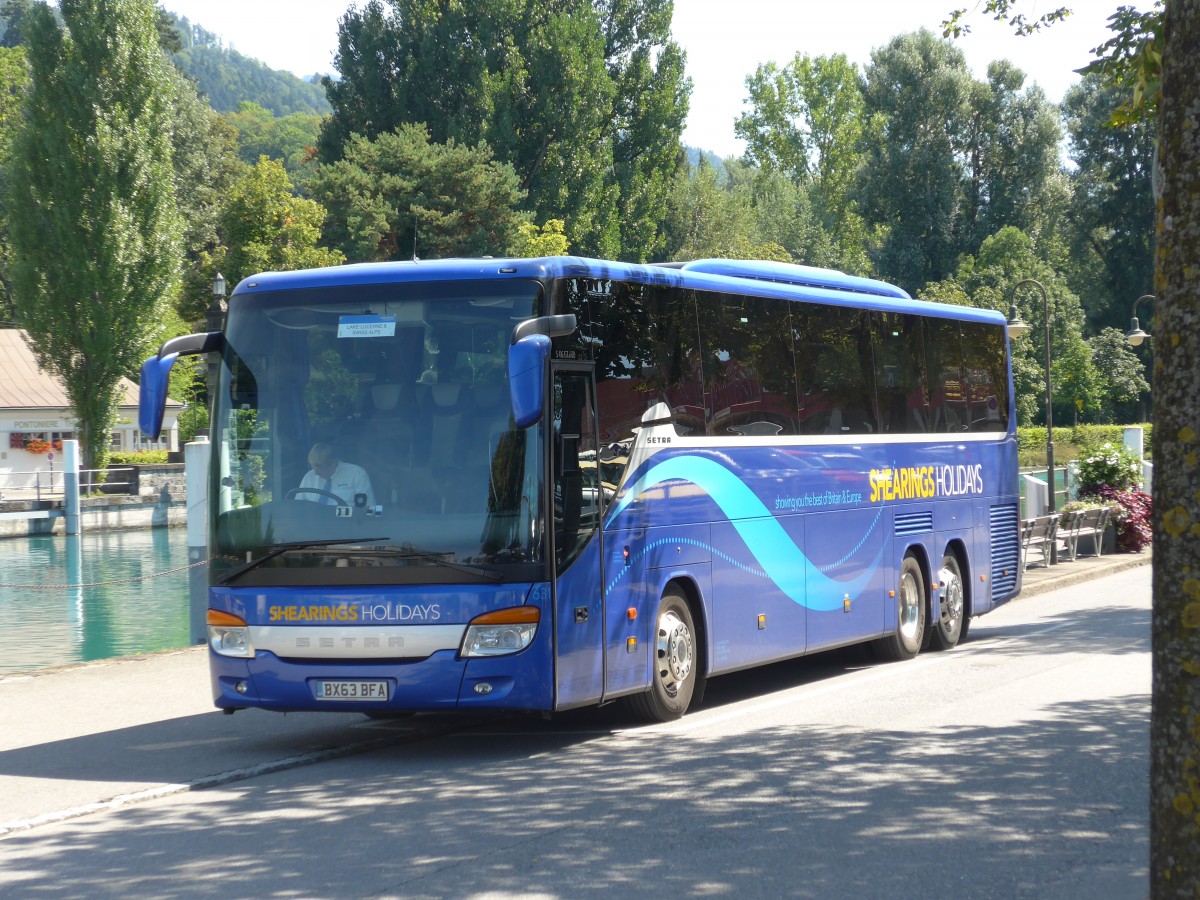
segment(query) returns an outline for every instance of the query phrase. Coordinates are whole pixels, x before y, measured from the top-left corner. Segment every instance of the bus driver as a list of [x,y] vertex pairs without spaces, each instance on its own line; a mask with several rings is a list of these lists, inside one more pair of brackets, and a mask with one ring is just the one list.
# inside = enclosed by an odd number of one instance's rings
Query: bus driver
[[326,504],[349,505],[355,504],[356,494],[366,495],[366,508],[371,509],[376,505],[368,474],[362,467],[339,460],[331,444],[320,440],[313,445],[308,455],[309,470],[302,479],[296,494],[297,498]]

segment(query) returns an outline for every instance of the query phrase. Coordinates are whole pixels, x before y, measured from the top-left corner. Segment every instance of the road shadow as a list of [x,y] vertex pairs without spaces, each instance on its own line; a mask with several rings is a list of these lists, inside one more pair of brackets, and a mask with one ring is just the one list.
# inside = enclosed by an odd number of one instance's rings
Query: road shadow
[[1148,728],[1144,697],[1051,706],[1036,720],[1005,728],[943,728],[935,735],[900,730],[852,731],[828,727],[777,727],[709,737],[647,733],[584,735],[540,727],[466,733],[374,751],[321,766],[124,810],[115,828],[81,818],[45,834],[18,833],[0,842],[0,882],[7,896],[405,896],[594,896],[881,897],[966,896],[1013,897],[1136,897],[1145,893]]

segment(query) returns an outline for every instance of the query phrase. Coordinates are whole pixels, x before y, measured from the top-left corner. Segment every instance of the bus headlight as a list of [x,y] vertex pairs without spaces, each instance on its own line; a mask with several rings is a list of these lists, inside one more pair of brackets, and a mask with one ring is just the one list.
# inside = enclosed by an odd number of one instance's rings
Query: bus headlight
[[250,658],[254,656],[254,650],[250,640],[249,629],[244,620],[236,615],[213,609],[209,609],[206,616],[210,646],[214,652],[222,656]]
[[463,639],[461,655],[465,657],[479,657],[504,655],[518,652],[528,647],[536,634],[540,617],[540,610],[533,606],[522,606],[492,612],[477,617],[470,622]]

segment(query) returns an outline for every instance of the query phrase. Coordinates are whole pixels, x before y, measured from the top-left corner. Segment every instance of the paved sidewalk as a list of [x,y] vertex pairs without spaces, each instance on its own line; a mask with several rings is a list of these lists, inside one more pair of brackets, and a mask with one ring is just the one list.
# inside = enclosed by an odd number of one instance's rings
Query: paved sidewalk
[[1114,553],[1097,556],[1079,556],[1074,560],[1061,560],[1055,565],[1033,565],[1024,570],[1021,595],[1017,598],[1032,596],[1098,578],[1124,570],[1152,564],[1152,552],[1148,549],[1138,553]]

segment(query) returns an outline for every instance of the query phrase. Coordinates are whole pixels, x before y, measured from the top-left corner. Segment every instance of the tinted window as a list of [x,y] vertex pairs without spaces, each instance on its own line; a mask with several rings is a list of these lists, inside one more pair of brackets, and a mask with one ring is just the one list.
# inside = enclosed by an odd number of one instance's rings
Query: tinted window
[[671,407],[677,434],[702,434],[704,426],[703,393],[696,337],[696,316],[694,292],[661,287],[582,279],[570,280],[564,298],[565,309],[576,314],[580,323],[580,332],[562,344],[576,347],[581,358],[596,362],[598,407],[601,411],[600,438],[602,445],[631,441],[645,411],[660,401]]
[[1008,420],[1007,397],[1007,378],[1005,333],[1002,326],[965,322],[961,324],[965,362],[964,371],[970,407],[970,431],[1006,431]]
[[790,304],[784,301],[734,295],[702,293],[697,297],[703,357],[706,421],[706,433],[716,436],[750,436],[793,435],[798,433],[795,375],[789,310]]
[[962,368],[962,351],[959,322],[945,319],[926,318],[924,322],[926,359],[929,377],[930,403],[930,432],[960,432],[969,430],[969,409]]
[[880,428],[883,433],[921,433],[929,430],[929,400],[924,360],[921,320],[918,316],[896,313],[874,313],[876,334],[874,352],[877,396]]
[[792,314],[795,336],[799,397],[800,432],[807,434],[863,434],[878,432],[875,410],[875,383],[872,352],[872,334],[869,313],[859,310],[796,304]]

